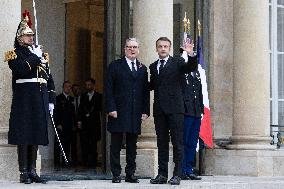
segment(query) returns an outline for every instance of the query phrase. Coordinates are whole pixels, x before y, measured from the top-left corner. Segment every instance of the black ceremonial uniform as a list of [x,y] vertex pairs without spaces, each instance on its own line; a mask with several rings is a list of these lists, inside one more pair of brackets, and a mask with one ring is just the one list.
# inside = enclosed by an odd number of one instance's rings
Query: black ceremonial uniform
[[15,49],[16,58],[8,61],[9,66],[12,71],[12,84],[13,96],[10,116],[8,138],[8,143],[16,145],[20,144],[37,145],[48,145],[48,136],[47,129],[49,116],[48,103],[55,103],[55,98],[54,83],[50,72],[48,63],[41,63],[41,60],[26,47],[24,46],[20,46]]
[[33,36],[34,32],[30,29],[31,25],[31,20],[29,17],[29,12],[25,11],[23,14],[24,19],[20,23],[17,30],[14,45],[14,49],[5,53],[5,61],[8,61],[9,68],[12,70],[12,93],[13,91],[12,101],[9,124],[8,141],[9,144],[17,145],[18,155],[18,160],[20,175],[20,183],[29,184],[33,182],[40,183],[46,183],[46,181],[38,176],[36,172],[36,165],[38,145],[48,145],[48,135],[47,130],[49,114],[49,109],[52,115],[54,105],[55,97],[54,85],[52,77],[50,73],[48,62],[48,54],[42,52],[41,46],[34,46]]

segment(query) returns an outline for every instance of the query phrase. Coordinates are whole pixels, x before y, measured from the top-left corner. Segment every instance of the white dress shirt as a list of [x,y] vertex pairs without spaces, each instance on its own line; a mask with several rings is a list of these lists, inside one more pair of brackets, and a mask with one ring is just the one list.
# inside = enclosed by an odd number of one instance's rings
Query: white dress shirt
[[157,66],[158,75],[159,73],[159,69],[161,65],[160,59],[161,60],[165,60],[164,64],[164,68],[169,58],[169,56],[165,57],[167,58],[161,59],[159,58]]
[[90,92],[87,93],[89,98],[89,100],[90,102],[94,94],[94,91]]
[[131,71],[132,71],[132,63],[130,62],[134,62],[134,67],[137,72],[137,67],[136,63],[137,59],[136,59],[132,61],[126,57],[125,57],[128,65]]

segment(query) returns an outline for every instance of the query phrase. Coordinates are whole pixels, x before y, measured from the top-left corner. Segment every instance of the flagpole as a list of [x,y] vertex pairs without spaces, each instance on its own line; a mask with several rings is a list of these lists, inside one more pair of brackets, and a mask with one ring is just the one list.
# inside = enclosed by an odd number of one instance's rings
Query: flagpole
[[36,41],[36,45],[38,45],[38,36],[37,23],[36,8],[35,0],[33,0],[33,8],[34,12],[35,26],[35,31]]

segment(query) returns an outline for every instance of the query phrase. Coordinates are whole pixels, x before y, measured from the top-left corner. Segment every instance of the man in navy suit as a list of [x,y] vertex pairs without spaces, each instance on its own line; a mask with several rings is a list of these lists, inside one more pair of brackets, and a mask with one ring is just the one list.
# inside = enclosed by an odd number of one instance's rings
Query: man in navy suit
[[184,44],[182,57],[172,57],[169,55],[171,46],[171,41],[166,37],[160,37],[156,42],[156,49],[159,59],[150,65],[150,89],[154,91],[154,98],[153,113],[156,133],[157,137],[158,157],[158,166],[159,164],[158,174],[155,178],[150,180],[150,183],[155,184],[167,184],[169,155],[169,137],[170,135],[173,147],[173,159],[175,166],[172,178],[168,182],[172,185],[179,185],[181,180],[182,172],[183,146],[183,141],[184,109],[184,103],[182,89],[182,84],[184,73],[188,73],[195,70],[197,66],[197,61],[193,54],[193,43],[188,41]]
[[139,181],[135,175],[136,165],[135,161],[136,157],[137,139],[138,135],[141,134],[141,122],[149,116],[150,108],[149,101],[148,78],[147,67],[137,60],[137,57],[139,53],[139,42],[134,38],[130,38],[126,40],[125,47],[125,56],[110,63],[107,74],[106,89],[106,104],[108,116],[108,130],[111,134],[110,157],[110,164],[113,176],[112,183],[121,183],[120,173],[121,175],[120,154],[124,133],[126,136],[126,162],[127,164],[125,169],[126,175],[125,182],[138,183]]

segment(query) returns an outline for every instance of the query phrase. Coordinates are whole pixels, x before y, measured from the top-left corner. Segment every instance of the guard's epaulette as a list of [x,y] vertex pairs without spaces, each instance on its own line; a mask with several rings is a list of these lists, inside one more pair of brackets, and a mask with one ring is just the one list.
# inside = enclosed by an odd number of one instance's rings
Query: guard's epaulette
[[5,52],[5,57],[4,62],[5,62],[16,59],[17,57],[17,55],[15,51],[17,49],[13,48],[15,49]]
[[43,56],[45,60],[49,63],[49,54],[48,53],[44,53],[44,56]]

